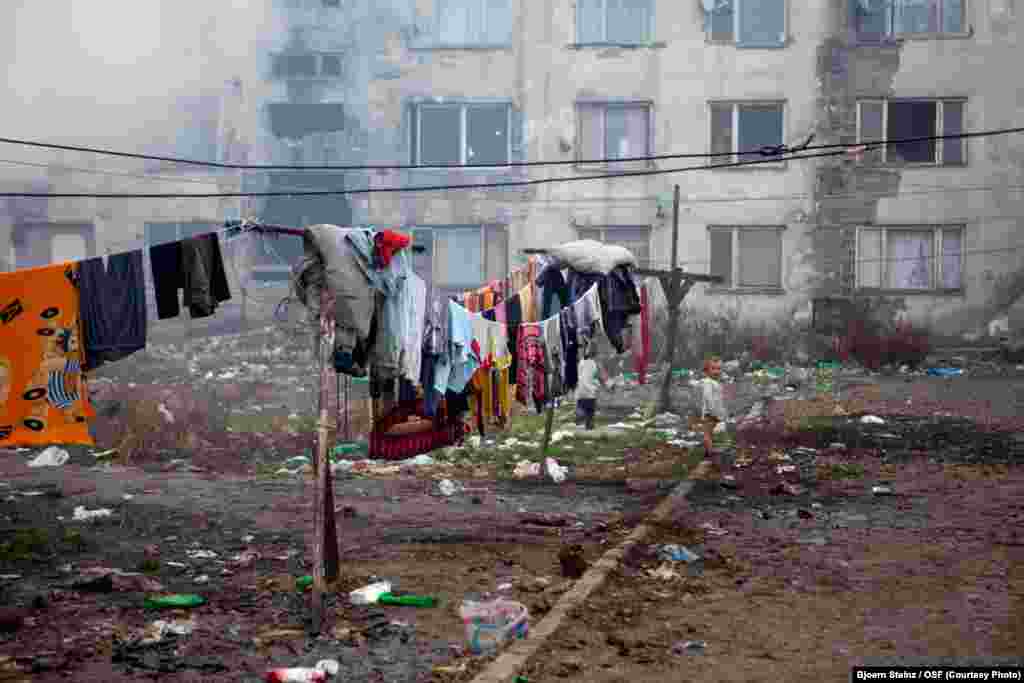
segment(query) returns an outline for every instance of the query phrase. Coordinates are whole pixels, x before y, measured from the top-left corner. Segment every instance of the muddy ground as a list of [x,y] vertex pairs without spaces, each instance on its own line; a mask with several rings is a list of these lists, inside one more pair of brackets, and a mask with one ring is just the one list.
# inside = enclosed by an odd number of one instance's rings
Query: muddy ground
[[[928,655],[992,657],[1022,652],[1021,538],[1012,534],[1023,518],[1021,375],[1008,371],[994,379],[851,375],[842,385],[844,397],[864,396],[884,425],[864,425],[852,414],[786,428],[785,405],[813,394],[813,387],[763,387],[741,378],[726,390],[734,413],[764,416],[733,427],[716,449],[717,470],[698,464],[704,456],[679,423],[616,431],[595,439],[567,433],[572,410],[559,412],[555,431],[567,431],[548,451],[571,470],[567,483],[511,476],[516,460],[536,457],[540,416],[523,416],[508,434],[491,435],[479,447],[436,452],[431,466],[339,469],[334,489],[343,573],[331,598],[332,628],[314,640],[305,635],[309,596],[295,590],[295,578],[309,573],[312,490],[308,473],[280,474],[283,465],[312,448],[311,356],[304,344],[270,332],[173,349],[158,348],[107,369],[105,381],[95,382],[97,448],[70,448],[72,462],[59,468],[28,468],[33,452],[0,452],[0,632],[0,680],[259,681],[269,667],[311,665],[324,657],[341,661],[341,680],[391,681],[468,680],[487,660],[466,657],[458,605],[463,599],[499,590],[527,605],[536,623],[572,583],[560,576],[558,553],[563,544],[580,543],[589,562],[614,545],[681,479],[695,479],[687,504],[590,599],[523,672],[531,680],[668,680],[683,667],[702,680],[832,677],[863,658]],[[377,577],[391,579],[398,589],[440,597],[438,609],[352,607],[345,593]],[[709,558],[703,575],[652,578],[659,543],[689,545]],[[654,387],[623,387],[603,397],[599,424],[636,422]],[[144,597],[158,592],[197,593],[208,601],[192,611],[166,614],[143,608]],[[141,646],[137,637],[154,620],[189,619],[192,633]],[[693,413],[693,392],[680,382],[672,393],[679,413]],[[111,515],[92,522],[73,521],[74,508],[111,509]],[[706,640],[702,655],[677,655],[671,648],[686,640]],[[443,477],[464,487],[449,498],[438,492]],[[888,486],[896,495],[874,496],[872,486]],[[169,423],[153,407],[161,403],[175,418]]]

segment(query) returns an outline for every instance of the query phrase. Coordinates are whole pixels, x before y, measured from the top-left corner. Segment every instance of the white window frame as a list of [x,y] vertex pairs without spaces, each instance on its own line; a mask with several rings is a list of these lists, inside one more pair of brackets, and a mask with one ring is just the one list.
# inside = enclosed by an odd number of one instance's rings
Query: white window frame
[[653,41],[656,25],[655,18],[656,0],[648,0],[647,23],[644,29],[644,36],[639,40],[625,42],[621,41],[611,42],[608,38],[608,9],[607,0],[598,0],[601,4],[600,16],[601,20],[601,39],[596,42],[592,41],[583,41],[581,36],[580,5],[577,3],[576,14],[576,45],[644,45]]
[[[739,4],[752,0],[730,0],[733,4],[733,35],[731,40],[719,39],[712,38],[712,32],[706,28],[707,41],[713,44],[722,45],[733,45],[739,47],[767,49],[772,49],[766,46],[753,46],[740,41],[741,30],[740,19],[742,12],[738,10]],[[785,47],[789,41],[789,20],[790,2],[787,0],[784,3],[783,14],[783,29],[782,33],[783,37],[779,44],[773,47],[778,48]],[[858,0],[851,0],[855,2]]]
[[[456,43],[440,42],[439,47],[457,48],[462,47],[486,47],[493,46],[498,47],[507,45],[508,41],[494,43],[486,39],[488,31],[491,27],[490,4],[487,0],[473,0],[480,5],[481,24],[482,34],[472,38],[467,38]],[[444,15],[443,6],[445,2],[451,0],[434,0],[437,11],[437,35],[441,36],[441,23]],[[509,4],[510,11],[514,11],[513,0],[506,0]],[[510,35],[514,29],[510,28]],[[514,13],[511,18],[514,22]]]
[[638,265],[641,269],[651,267],[654,260],[651,247],[653,234],[653,229],[651,225],[647,224],[606,224],[602,225],[580,225],[576,226],[577,238],[584,239],[579,233],[596,232],[600,235],[598,241],[614,245],[619,243],[614,237],[616,232],[620,230],[642,230],[647,232],[647,241],[648,263],[645,263],[637,256]]
[[[728,105],[732,107],[731,115],[732,145],[731,156],[726,159],[722,157],[713,157],[709,159],[709,165],[715,165],[725,163],[735,163],[740,161],[739,138],[739,114],[741,106],[778,105],[782,115],[780,145],[785,142],[788,119],[787,100],[758,99],[760,100],[713,100],[708,102],[707,111],[709,126],[709,152],[713,152],[712,145],[714,134],[714,122],[711,111],[713,105]],[[771,157],[764,157],[766,163],[735,167],[740,169],[773,168],[781,168],[786,166],[786,161],[783,159],[773,162],[768,161]]]
[[[893,224],[858,226],[857,231],[855,249],[855,273],[856,289],[864,291],[877,291],[901,293],[959,293],[964,291],[966,240],[966,225],[961,223],[955,224]],[[927,289],[891,288],[885,285],[888,281],[888,266],[890,261],[888,255],[888,235],[889,231],[932,232],[932,250],[931,254],[932,270],[930,277],[933,286]],[[863,286],[861,282],[861,264],[875,261],[862,258],[861,251],[862,234],[871,231],[881,231],[881,239],[882,269],[880,275],[881,288]],[[952,289],[942,287],[944,262],[943,242],[946,230],[960,230],[960,286]]]
[[[906,102],[927,102],[936,104],[936,135],[945,135],[945,121],[944,108],[946,103],[954,102],[962,105],[964,129],[966,129],[967,111],[967,97],[947,97],[943,98],[865,98],[857,101],[856,122],[857,142],[863,141],[862,120],[862,109],[865,104],[883,104],[882,126],[883,140],[888,140],[889,105],[893,102],[899,103]],[[944,149],[944,140],[940,139],[936,140],[936,149],[935,162],[900,162],[901,166],[935,167],[940,166],[949,166],[955,168],[967,167],[969,159],[968,154],[967,138],[961,138],[960,142],[962,146],[962,162],[947,164],[943,161]],[[888,153],[889,145],[884,145],[880,147],[881,163],[886,164],[890,163]]]
[[[886,29],[884,34],[887,38],[902,39],[923,39],[939,37],[961,37],[971,34],[968,28],[969,7],[971,0],[962,0],[961,31],[946,31],[941,29],[935,32],[897,32],[895,26],[896,0],[885,0],[886,8]],[[933,0],[939,4],[939,9],[938,13],[940,17],[945,16],[943,11],[946,0]],[[854,4],[860,0],[849,0]]]
[[[592,166],[596,164],[585,164],[586,160],[582,156],[584,137],[583,124],[580,112],[581,107],[595,107],[601,110],[600,136],[602,143],[602,152],[598,158],[609,159],[607,147],[607,118],[608,110],[612,108],[633,109],[646,109],[647,129],[645,139],[645,149],[643,153],[633,156],[653,156],[654,144],[654,102],[649,100],[594,100],[580,100],[575,103],[576,118],[577,148],[577,165]],[[599,165],[630,163],[616,160],[611,160]],[[653,165],[654,161],[647,161],[648,165]]]
[[[488,233],[496,229],[500,230],[505,240],[506,261],[504,271],[499,277],[503,277],[507,271],[509,239],[509,225],[497,223],[463,224],[442,224],[417,224],[410,229],[414,244],[416,241],[416,233],[431,233],[431,241],[430,254],[431,267],[430,281],[434,287],[446,290],[464,290],[472,288],[478,288],[488,281]],[[436,246],[436,234],[440,232],[469,231],[478,231],[481,266],[480,282],[454,283],[440,282],[439,274],[438,253]]]
[[[760,293],[765,292],[784,292],[783,281],[784,260],[783,255],[783,236],[786,226],[782,225],[736,225],[716,224],[707,226],[707,261],[709,268],[712,261],[712,246],[711,233],[729,231],[731,235],[731,255],[730,270],[728,281],[718,284],[711,285],[712,291],[717,290],[741,293],[746,292]],[[773,232],[778,236],[779,264],[778,283],[774,285],[743,285],[739,283],[740,255],[740,232],[768,231]]]
[[[413,108],[415,117],[416,135],[415,164],[422,164],[422,141],[423,141],[421,112],[425,109],[450,109],[458,106],[460,112],[459,153],[459,163],[463,165],[474,163],[468,156],[468,110],[475,106],[504,106],[506,110],[506,157],[503,163],[509,163],[513,157],[512,133],[513,127],[513,106],[506,102],[482,102],[464,102],[448,103],[430,102],[416,103]],[[502,168],[501,164],[494,166],[476,168]]]

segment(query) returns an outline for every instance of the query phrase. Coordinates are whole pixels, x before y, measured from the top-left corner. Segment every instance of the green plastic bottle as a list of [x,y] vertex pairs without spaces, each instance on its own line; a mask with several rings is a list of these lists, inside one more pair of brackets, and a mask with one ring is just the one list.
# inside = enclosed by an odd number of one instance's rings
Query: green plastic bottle
[[307,575],[296,578],[296,591],[303,591],[312,586],[313,582],[313,576]]
[[146,597],[144,601],[144,607],[148,609],[173,608],[187,608],[196,607],[205,604],[206,600],[202,596],[191,594],[174,594],[176,595],[152,596]]
[[383,593],[378,600],[378,604],[383,605],[403,606],[424,607],[436,607],[439,602],[437,598],[432,596],[406,595],[395,595],[391,593]]

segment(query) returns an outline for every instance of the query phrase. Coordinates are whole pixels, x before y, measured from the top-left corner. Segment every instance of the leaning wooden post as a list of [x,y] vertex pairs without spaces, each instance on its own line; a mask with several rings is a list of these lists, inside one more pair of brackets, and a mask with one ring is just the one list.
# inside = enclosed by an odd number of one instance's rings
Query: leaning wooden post
[[319,379],[319,417],[317,451],[315,455],[313,578],[312,611],[312,632],[319,635],[324,623],[324,596],[328,578],[336,578],[338,570],[338,552],[333,500],[333,489],[328,452],[330,374],[332,370],[331,357],[334,349],[335,327],[335,295],[326,284],[321,290],[319,320],[320,324],[318,349]]

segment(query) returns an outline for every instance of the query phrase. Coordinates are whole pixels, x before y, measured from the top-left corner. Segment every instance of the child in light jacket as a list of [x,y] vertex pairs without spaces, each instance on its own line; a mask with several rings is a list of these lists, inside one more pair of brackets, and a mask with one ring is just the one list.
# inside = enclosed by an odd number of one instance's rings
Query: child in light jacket
[[578,378],[578,383],[576,391],[576,425],[584,424],[587,430],[592,430],[594,426],[594,418],[596,410],[598,387],[606,387],[606,381],[594,357],[594,345],[588,345],[584,357],[579,363]]

